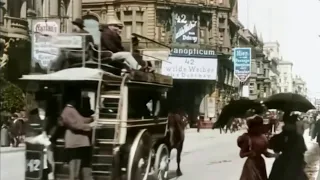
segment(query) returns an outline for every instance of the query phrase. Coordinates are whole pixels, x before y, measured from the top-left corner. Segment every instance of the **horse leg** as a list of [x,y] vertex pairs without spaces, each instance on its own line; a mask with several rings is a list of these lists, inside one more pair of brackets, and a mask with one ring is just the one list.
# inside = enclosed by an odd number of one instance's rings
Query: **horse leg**
[[176,175],[178,176],[182,176],[182,172],[180,166],[181,159],[181,155],[183,147],[183,140],[177,148],[177,160],[176,158],[177,162],[177,166]]

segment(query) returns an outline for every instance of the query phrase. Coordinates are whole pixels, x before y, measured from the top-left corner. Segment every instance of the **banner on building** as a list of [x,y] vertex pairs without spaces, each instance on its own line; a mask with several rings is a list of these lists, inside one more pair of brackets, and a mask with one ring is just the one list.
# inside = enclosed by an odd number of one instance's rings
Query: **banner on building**
[[188,79],[209,80],[216,80],[217,78],[217,58],[203,58],[185,57],[181,57],[169,56],[168,61],[162,62],[162,74],[170,76],[174,79]]
[[52,36],[55,36],[60,33],[60,19],[33,19],[32,21],[31,19],[32,41],[32,68],[36,68],[38,63],[38,65],[42,70],[46,70],[51,63],[52,62],[58,57],[59,52],[59,48],[54,46],[51,41]]
[[233,56],[234,70],[234,75],[238,78],[240,82],[244,82],[248,79],[251,74],[251,48],[234,48],[233,52]]
[[191,13],[184,13],[176,12],[175,15],[174,19],[175,27],[175,34],[174,39],[175,37],[175,42],[180,43],[186,43],[197,44],[198,42],[198,23],[197,16]]

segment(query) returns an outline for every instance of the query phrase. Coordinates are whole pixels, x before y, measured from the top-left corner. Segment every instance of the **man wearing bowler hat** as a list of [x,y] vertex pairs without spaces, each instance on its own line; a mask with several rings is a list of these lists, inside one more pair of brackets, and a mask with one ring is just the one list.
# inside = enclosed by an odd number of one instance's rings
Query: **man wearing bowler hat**
[[[83,56],[82,49],[74,48],[70,48],[63,50],[59,50],[61,51],[59,56],[55,62],[51,65],[50,70],[57,71],[66,68],[70,64],[74,63],[75,61],[77,62],[81,62],[83,58]],[[84,26],[84,22],[81,18],[77,18],[72,22],[73,26],[72,31],[74,33],[88,34],[86,35],[85,36],[85,52],[86,50],[85,57],[86,61],[88,60],[91,55],[91,51],[92,51],[90,44],[94,45],[94,41],[93,37],[88,31],[84,30],[85,24]]]

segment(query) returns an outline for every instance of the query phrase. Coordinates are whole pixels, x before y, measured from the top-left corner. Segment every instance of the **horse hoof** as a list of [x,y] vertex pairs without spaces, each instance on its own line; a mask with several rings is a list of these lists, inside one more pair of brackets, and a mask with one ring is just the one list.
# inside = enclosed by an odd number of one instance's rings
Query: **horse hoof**
[[183,175],[181,171],[179,169],[178,171],[177,169],[176,174],[178,177]]

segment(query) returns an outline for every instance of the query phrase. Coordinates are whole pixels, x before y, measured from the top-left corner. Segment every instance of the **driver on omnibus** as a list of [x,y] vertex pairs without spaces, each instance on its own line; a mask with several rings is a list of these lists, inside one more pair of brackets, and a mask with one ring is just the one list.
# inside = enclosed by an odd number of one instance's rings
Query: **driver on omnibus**
[[147,66],[151,65],[144,61],[143,60],[140,65],[130,52],[126,52],[123,46],[122,47],[122,42],[120,34],[121,34],[123,26],[123,23],[115,17],[113,16],[111,17],[109,17],[109,18],[105,24],[101,24],[100,28],[101,34],[101,47],[103,51],[107,50],[112,52],[113,53],[111,57],[112,61],[120,61],[124,60],[126,64],[127,65],[128,65],[130,69],[140,69],[147,70],[151,71],[150,67]]

